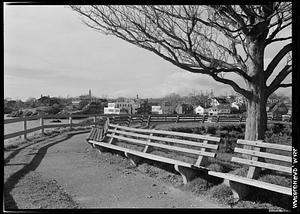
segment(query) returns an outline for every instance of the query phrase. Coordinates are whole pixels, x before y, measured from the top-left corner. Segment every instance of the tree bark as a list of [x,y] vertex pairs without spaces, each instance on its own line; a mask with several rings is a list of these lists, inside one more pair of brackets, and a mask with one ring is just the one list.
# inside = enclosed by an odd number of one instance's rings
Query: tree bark
[[251,140],[253,141],[258,140],[263,140],[267,126],[267,122],[266,103],[266,99],[263,94],[263,91],[258,91],[256,96],[260,96],[260,99],[248,99],[247,104],[247,115],[245,133],[245,140]]

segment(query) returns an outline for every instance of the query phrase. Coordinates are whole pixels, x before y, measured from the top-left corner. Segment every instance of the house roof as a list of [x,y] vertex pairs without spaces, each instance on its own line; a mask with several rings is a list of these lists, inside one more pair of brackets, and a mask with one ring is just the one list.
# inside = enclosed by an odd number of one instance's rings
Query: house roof
[[282,102],[276,102],[278,103],[273,103],[273,104],[269,106],[269,112],[272,112],[276,110],[279,106],[284,105],[286,108],[287,106]]
[[225,98],[217,97],[212,98],[215,99],[221,104],[230,104],[230,102]]

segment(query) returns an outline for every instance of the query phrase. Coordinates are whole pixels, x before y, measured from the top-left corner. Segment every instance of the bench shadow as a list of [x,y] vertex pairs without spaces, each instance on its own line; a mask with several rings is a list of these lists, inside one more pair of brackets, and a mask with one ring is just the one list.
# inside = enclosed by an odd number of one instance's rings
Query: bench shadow
[[[68,135],[68,136],[62,139],[46,145],[40,148],[33,158],[30,163],[26,164],[23,168],[11,175],[4,184],[4,204],[5,210],[14,210],[18,209],[17,205],[10,192],[12,191],[15,186],[19,181],[21,179],[27,174],[32,171],[33,171],[38,167],[45,156],[47,152],[48,148],[57,144],[63,141],[70,139],[73,135]],[[10,155],[10,157],[5,160],[6,163],[15,156],[23,149],[34,144],[30,144],[30,145],[23,147],[15,152],[14,154]]]

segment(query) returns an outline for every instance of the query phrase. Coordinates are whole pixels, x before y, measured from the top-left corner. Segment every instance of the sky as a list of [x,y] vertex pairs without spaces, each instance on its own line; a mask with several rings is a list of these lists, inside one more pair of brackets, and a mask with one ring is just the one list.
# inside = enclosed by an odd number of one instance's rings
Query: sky
[[[153,53],[135,46],[115,37],[102,34],[88,27],[81,22],[80,16],[67,6],[59,5],[54,6],[44,5],[28,5],[22,6],[4,5],[4,98],[20,99],[25,100],[31,97],[39,98],[41,94],[53,97],[73,97],[86,94],[91,90],[93,96],[114,98],[125,97],[155,98],[164,96],[173,93],[184,95],[194,92],[209,92],[213,90],[215,95],[222,95],[229,94],[234,90],[229,86],[215,81],[207,75],[193,74],[179,68],[157,56]],[[274,49],[269,49],[266,54],[266,62],[270,61],[275,54]],[[278,91],[283,94],[291,95],[291,88]]]

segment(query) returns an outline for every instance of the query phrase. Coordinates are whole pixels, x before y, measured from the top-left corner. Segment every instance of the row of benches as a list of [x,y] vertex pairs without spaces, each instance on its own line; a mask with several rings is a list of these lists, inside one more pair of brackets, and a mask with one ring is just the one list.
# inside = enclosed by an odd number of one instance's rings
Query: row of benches
[[[292,170],[291,166],[292,158],[289,154],[292,150],[291,146],[273,144],[257,141],[237,140],[237,146],[234,150],[235,154],[231,159],[232,162],[238,163],[249,167],[248,172],[246,177],[229,173],[216,172],[208,169],[209,158],[216,158],[216,154],[219,146],[220,138],[211,136],[160,130],[135,128],[122,126],[115,124],[111,124],[107,118],[103,128],[93,128],[87,140],[93,147],[98,146],[100,151],[104,151],[106,148],[124,152],[125,156],[129,158],[133,164],[137,164],[144,158],[166,163],[174,165],[174,169],[182,175],[184,185],[196,176],[197,171],[203,171],[212,176],[224,179],[224,184],[229,186],[233,193],[234,198],[237,200],[246,196],[249,190],[248,186],[253,186],[261,188],[291,196],[292,194],[292,188],[290,188],[257,180],[260,174],[260,170],[265,169],[273,170],[282,173],[291,174]],[[274,154],[274,150],[281,151],[278,153],[287,152],[287,154]],[[273,161],[266,162],[265,159]],[[237,147],[241,145],[245,148]]]

